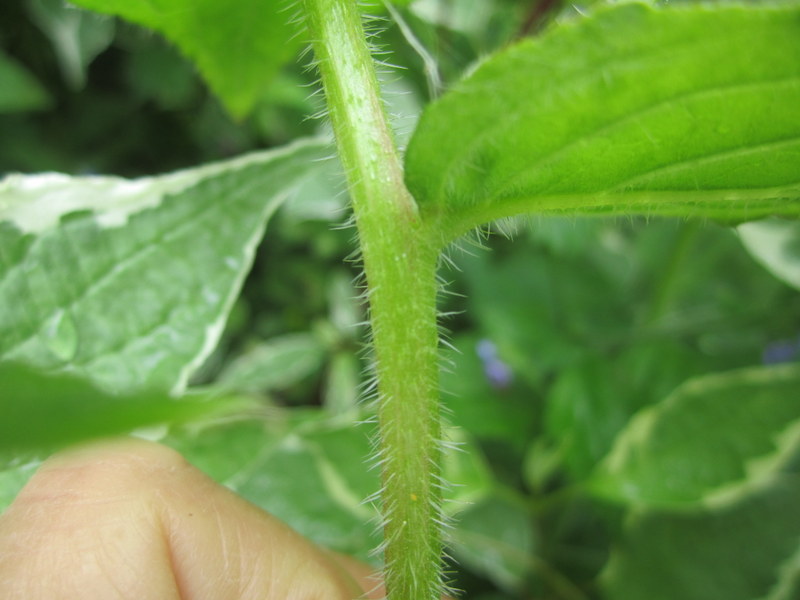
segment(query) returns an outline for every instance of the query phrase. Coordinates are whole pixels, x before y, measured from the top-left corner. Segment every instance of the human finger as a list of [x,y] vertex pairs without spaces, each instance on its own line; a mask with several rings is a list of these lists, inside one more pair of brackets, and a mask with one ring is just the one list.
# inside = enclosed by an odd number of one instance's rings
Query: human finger
[[0,597],[11,600],[354,600],[362,591],[343,567],[286,525],[222,487],[187,463],[179,454],[163,446],[139,440],[128,439],[94,444],[63,453],[46,462],[0,519]]

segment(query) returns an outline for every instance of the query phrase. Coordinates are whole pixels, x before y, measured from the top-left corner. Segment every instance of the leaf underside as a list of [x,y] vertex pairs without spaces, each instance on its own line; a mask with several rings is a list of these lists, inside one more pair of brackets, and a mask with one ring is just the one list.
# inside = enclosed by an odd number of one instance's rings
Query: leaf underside
[[139,427],[169,422],[182,422],[237,407],[243,404],[212,402],[208,396],[191,396],[178,400],[171,398],[163,391],[143,391],[122,396],[115,396],[98,389],[85,380],[71,375],[45,375],[27,366],[14,363],[1,363],[0,368],[0,380],[3,384],[0,399],[0,471],[6,467],[6,459],[18,453],[29,451],[38,452],[51,451],[63,445],[99,436],[118,435]]
[[486,221],[523,213],[645,213],[743,220],[771,214],[800,215],[800,7],[704,6],[654,7],[636,3],[597,10],[596,15],[554,28],[541,38],[523,42],[482,63],[475,72],[424,112],[406,155],[406,182],[425,213],[442,221],[450,238]]

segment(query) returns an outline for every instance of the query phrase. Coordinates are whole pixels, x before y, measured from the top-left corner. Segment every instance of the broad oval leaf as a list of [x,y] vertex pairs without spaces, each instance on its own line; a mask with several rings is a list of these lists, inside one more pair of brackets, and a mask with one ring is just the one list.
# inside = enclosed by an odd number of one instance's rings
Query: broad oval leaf
[[446,236],[453,237],[480,223],[521,213],[637,213],[746,219],[772,214],[800,215],[800,6],[700,6],[659,7],[625,3],[555,27],[541,38],[525,41],[483,62],[476,71],[424,112],[406,153],[406,182],[425,213],[442,221]]
[[157,387],[181,391],[192,372],[213,350],[263,233],[268,218],[314,164],[328,153],[327,142],[309,140],[278,151],[271,151],[159,177],[130,180],[112,177],[70,177],[63,175],[13,175],[0,182],[0,358],[20,360],[44,369],[74,371],[113,391]]
[[221,2],[217,0],[74,0],[75,4],[100,12],[116,15],[159,32],[173,42],[198,65],[200,71],[214,92],[221,98],[232,115],[242,118],[249,112],[283,64],[294,57],[303,42],[296,34],[296,28],[289,24],[291,14],[287,9],[288,4],[278,0],[238,0],[234,2]]
[[800,365],[790,364],[777,367],[760,367],[695,378],[684,384],[660,404],[645,409],[632,419],[591,481],[590,488],[595,494],[636,505],[671,507],[713,506],[728,503],[773,477],[800,450]]

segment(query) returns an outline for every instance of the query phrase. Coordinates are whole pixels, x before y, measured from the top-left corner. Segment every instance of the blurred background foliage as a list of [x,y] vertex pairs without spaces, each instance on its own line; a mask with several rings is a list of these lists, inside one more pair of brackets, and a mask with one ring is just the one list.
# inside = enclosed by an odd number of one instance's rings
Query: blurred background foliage
[[[634,414],[656,403],[691,376],[774,362],[795,362],[800,352],[800,294],[760,267],[727,224],[670,220],[536,218],[506,222],[491,228],[506,235],[480,235],[452,249],[441,303],[450,346],[444,353],[443,386],[453,438],[469,447],[470,455],[448,460],[451,477],[465,485],[454,492],[461,515],[450,537],[455,585],[479,600],[518,598],[581,600],[600,597],[596,580],[623,525],[623,510],[581,494],[582,486]],[[196,375],[194,383],[261,398],[269,426],[250,420],[215,422],[172,431],[166,439],[212,475],[319,541],[364,557],[375,540],[363,499],[377,488],[376,474],[364,475],[363,461],[370,447],[362,428],[351,426],[369,410],[357,403],[365,388],[363,307],[358,300],[357,266],[350,260],[355,232],[347,226],[346,195],[336,174],[322,169],[274,219],[217,350]],[[320,97],[312,94],[316,77],[298,60],[287,63],[246,120],[233,120],[177,50],[158,35],[119,20],[84,11],[57,0],[3,0],[0,9],[0,173],[49,171],[135,176],[165,172],[273,146],[326,130]],[[480,58],[520,36],[533,34],[565,11],[556,0],[417,0],[381,23],[377,45],[392,49],[385,72],[386,100],[403,144],[421,107]],[[642,517],[647,535],[666,539],[671,531],[653,514]],[[270,461],[283,465],[280,474],[260,475],[258,467]],[[413,48],[416,43],[428,49],[428,62]]]

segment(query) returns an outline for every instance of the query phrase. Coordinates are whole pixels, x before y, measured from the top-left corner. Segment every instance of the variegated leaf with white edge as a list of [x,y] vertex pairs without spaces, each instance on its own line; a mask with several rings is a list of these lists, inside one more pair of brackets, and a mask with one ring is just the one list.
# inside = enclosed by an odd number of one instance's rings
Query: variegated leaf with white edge
[[0,358],[22,361],[47,370],[76,372],[113,391],[155,387],[180,392],[193,372],[216,346],[229,311],[249,270],[269,217],[319,160],[329,156],[328,141],[309,140],[286,147],[162,176],[130,180],[114,177],[71,177],[56,174],[12,175],[0,182]]

